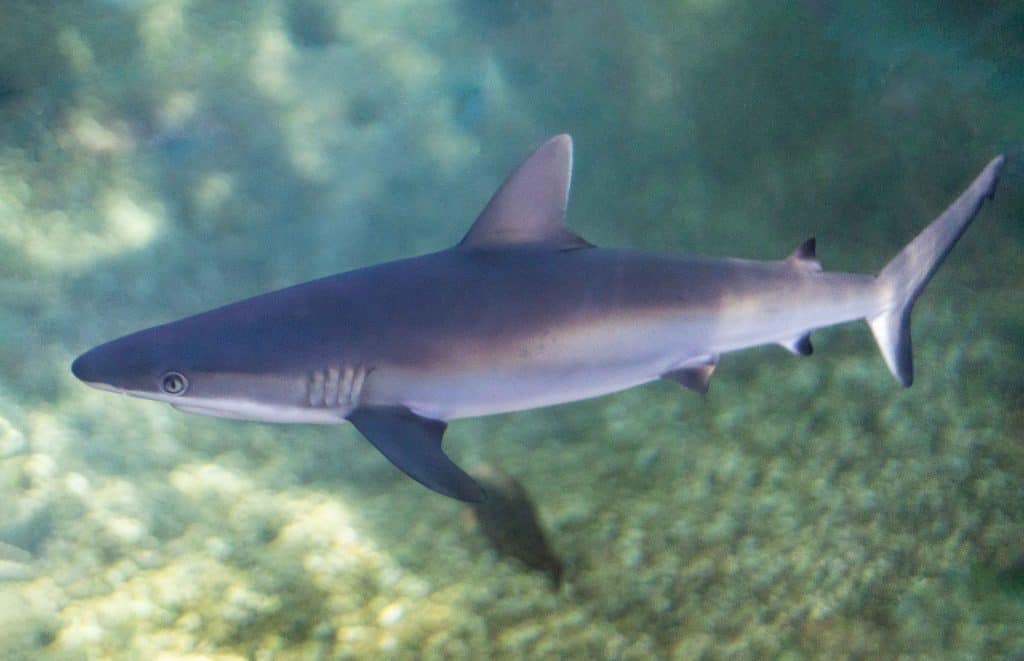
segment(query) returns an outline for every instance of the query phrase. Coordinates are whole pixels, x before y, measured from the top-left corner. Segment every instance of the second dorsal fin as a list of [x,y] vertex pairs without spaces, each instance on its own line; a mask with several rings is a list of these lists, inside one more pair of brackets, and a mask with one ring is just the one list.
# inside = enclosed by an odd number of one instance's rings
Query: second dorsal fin
[[813,236],[805,241],[795,250],[788,256],[786,262],[799,268],[814,271],[821,271],[822,267],[816,256],[816,239]]
[[572,172],[572,141],[570,135],[562,134],[551,138],[539,147],[503,182],[460,243],[461,248],[499,247],[503,245],[532,243],[549,244],[561,248],[588,247],[589,243],[566,228],[564,223]]

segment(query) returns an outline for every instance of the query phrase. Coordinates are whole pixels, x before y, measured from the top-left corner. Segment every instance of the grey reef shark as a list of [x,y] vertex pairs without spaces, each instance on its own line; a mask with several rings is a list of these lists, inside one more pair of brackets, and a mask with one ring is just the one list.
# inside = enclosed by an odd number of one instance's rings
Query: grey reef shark
[[704,393],[721,354],[765,344],[779,344],[799,355],[811,354],[810,331],[848,321],[866,319],[891,373],[904,387],[912,383],[910,316],[914,301],[996,186],[1004,158],[996,156],[954,202],[875,275],[822,271],[812,238],[781,261],[678,256],[596,247],[564,226],[572,168],[572,140],[563,133],[543,143],[503,182],[459,244],[439,252],[365,267],[267,293],[106,342],[77,357],[70,368],[77,378],[97,388],[170,404],[181,411],[228,418],[281,423],[351,423],[397,467],[428,488],[463,501],[481,501],[485,491],[442,451],[442,437],[450,420],[535,408],[600,396],[664,378]]

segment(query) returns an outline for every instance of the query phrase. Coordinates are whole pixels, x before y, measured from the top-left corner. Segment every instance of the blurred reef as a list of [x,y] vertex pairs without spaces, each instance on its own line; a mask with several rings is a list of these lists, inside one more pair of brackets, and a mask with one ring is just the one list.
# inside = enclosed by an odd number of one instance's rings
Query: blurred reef
[[[0,580],[0,657],[8,659],[154,658],[910,658],[1021,658],[1024,646],[1024,8],[1020,3],[710,0],[567,2],[548,0],[5,0],[0,6]],[[941,209],[995,152],[1011,158],[996,199],[954,251],[914,313],[916,385],[905,391],[893,383],[863,326],[816,332],[814,357],[799,360],[772,348],[729,356],[704,400],[663,383],[572,406],[453,423],[445,446],[462,465],[484,460],[504,467],[528,488],[551,545],[573,570],[556,593],[546,577],[484,552],[459,522],[461,507],[406,480],[349,428],[247,424],[200,418],[82,388],[67,370],[73,355],[103,340],[266,290],[455,243],[509,167],[547,136],[566,130],[577,140],[570,225],[596,244],[777,259],[814,234],[825,268],[872,272]]]

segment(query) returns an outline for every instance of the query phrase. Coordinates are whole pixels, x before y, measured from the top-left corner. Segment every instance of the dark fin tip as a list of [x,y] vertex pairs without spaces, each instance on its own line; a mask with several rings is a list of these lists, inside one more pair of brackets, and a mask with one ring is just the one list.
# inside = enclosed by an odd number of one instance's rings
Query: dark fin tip
[[787,257],[786,261],[790,264],[801,269],[816,271],[821,271],[821,265],[816,256],[816,238],[810,237],[802,243]]

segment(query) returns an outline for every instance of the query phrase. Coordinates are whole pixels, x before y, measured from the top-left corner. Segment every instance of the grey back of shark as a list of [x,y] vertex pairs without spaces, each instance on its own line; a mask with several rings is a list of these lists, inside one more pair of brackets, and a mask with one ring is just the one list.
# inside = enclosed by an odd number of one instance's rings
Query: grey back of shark
[[674,256],[595,247],[564,226],[572,166],[572,141],[561,134],[541,145],[504,182],[459,244],[447,250],[350,271],[259,296],[119,338],[88,351],[73,362],[72,371],[80,379],[96,387],[163,402],[190,413],[272,422],[351,423],[396,466],[433,491],[472,502],[485,497],[481,488],[442,452],[441,442],[448,420],[527,409],[604,395],[665,377],[703,393],[721,353],[777,342],[799,355],[811,353],[810,331],[859,318],[867,320],[891,372],[904,387],[911,384],[910,311],[921,290],[995,188],[1003,158],[995,157],[953,204],[891,260],[877,276],[822,271],[810,239],[784,260],[766,261]]

